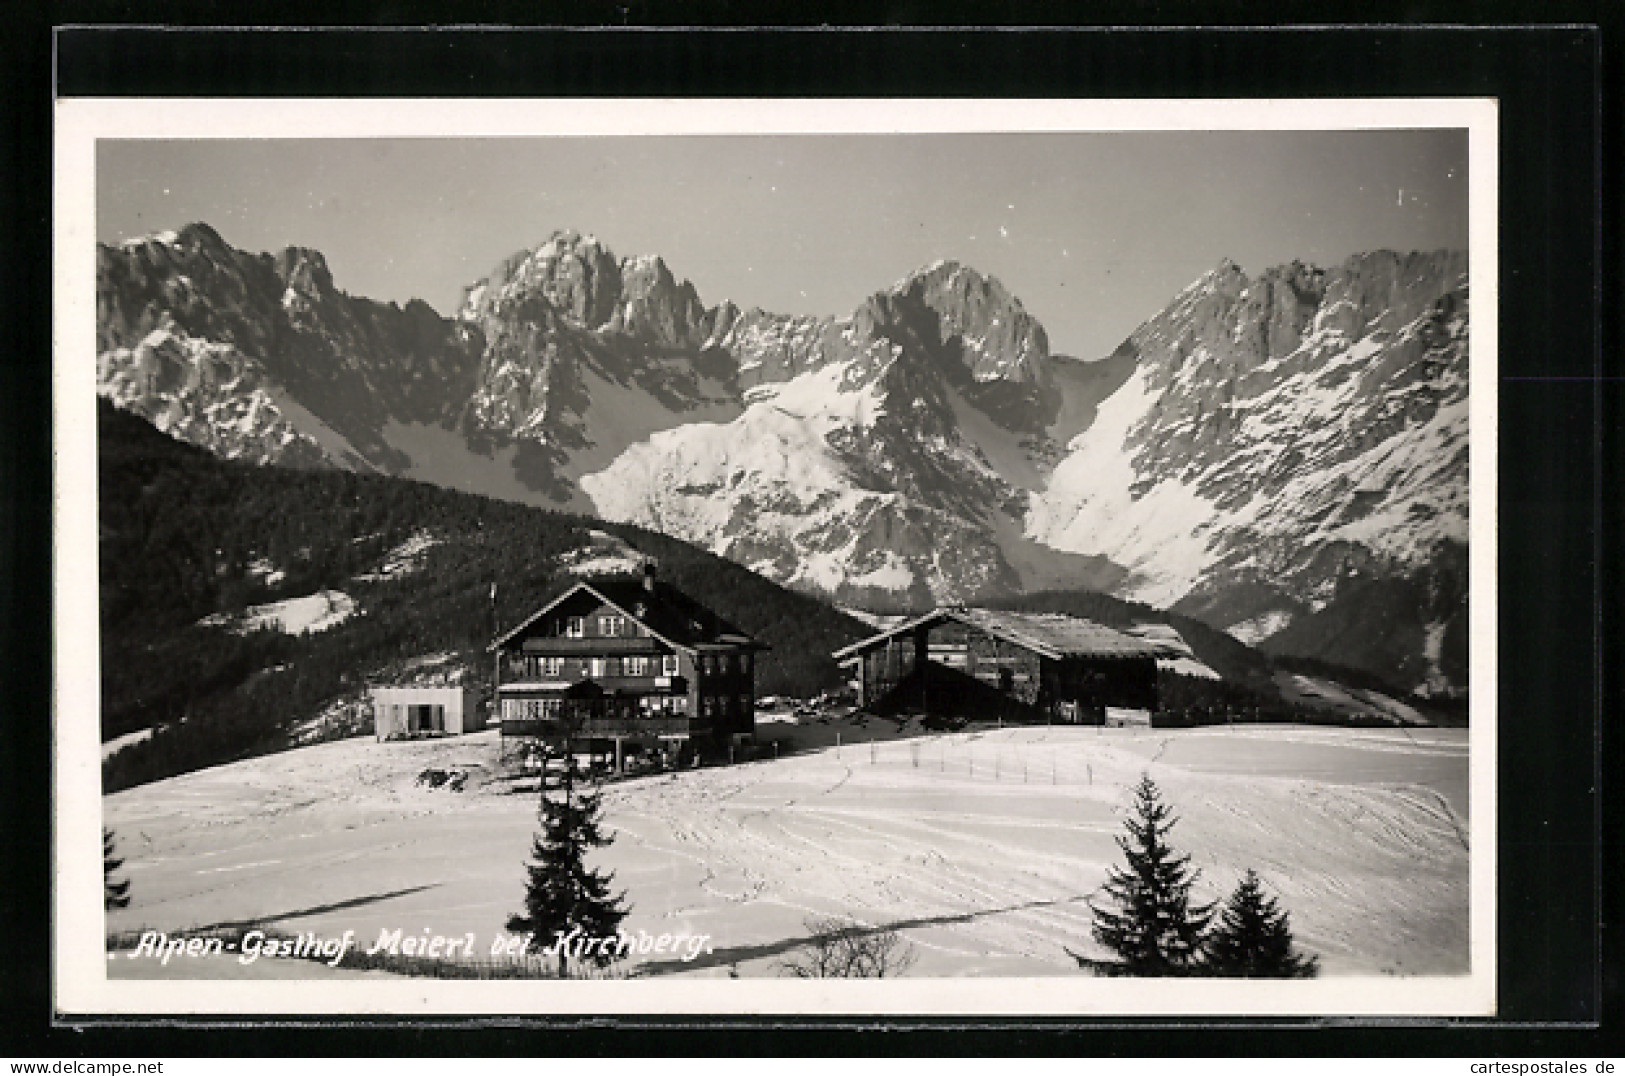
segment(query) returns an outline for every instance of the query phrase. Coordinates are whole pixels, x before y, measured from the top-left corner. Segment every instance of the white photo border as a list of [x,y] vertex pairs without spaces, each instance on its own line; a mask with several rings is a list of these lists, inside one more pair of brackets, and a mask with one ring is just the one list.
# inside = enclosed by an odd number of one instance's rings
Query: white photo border
[[[707,99],[345,99],[61,98],[55,104],[53,246],[54,629],[53,648],[53,975],[56,1011],[63,1016],[316,1015],[429,1017],[654,1015],[759,1016],[786,1014],[997,1017],[1242,1016],[1487,1017],[1495,1014],[1497,874],[1496,578],[1498,108],[1490,98],[1369,98],[1146,100],[881,99],[795,100]],[[1469,137],[1469,285],[1474,312],[1469,325],[1469,616],[1470,974],[1438,977],[1338,977],[1289,982],[1057,978],[688,981],[132,981],[107,978],[101,871],[95,377],[96,144],[99,139],[420,138],[765,134],[1367,130],[1465,128]]]

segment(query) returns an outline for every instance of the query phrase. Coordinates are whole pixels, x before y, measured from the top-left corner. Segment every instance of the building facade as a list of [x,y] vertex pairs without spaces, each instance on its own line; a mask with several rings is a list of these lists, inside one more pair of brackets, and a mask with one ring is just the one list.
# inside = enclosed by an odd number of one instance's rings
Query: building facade
[[1157,648],[1144,641],[1084,619],[1061,615],[956,607],[941,609],[898,625],[835,652],[837,662],[849,669],[862,706],[872,709],[916,709],[947,714],[973,711],[1067,723],[1104,723],[1107,707],[1154,711],[1157,705]]
[[651,564],[640,577],[606,577],[579,581],[494,642],[496,707],[504,736],[561,736],[567,705],[573,704],[574,736],[612,746],[618,758],[627,749],[669,748],[688,743],[703,753],[720,751],[754,731],[756,655],[766,647],[677,589],[657,579]]
[[475,731],[480,727],[472,691],[463,686],[430,686],[402,685],[374,687],[371,692],[375,734],[377,740],[440,734],[452,735]]

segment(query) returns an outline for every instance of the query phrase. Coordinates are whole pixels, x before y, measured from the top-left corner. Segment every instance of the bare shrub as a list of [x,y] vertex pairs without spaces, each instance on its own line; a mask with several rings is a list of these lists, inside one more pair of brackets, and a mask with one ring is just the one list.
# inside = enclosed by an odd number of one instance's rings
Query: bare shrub
[[806,943],[780,962],[779,967],[790,976],[800,978],[873,978],[898,977],[917,961],[917,949],[892,928],[869,928],[836,918],[814,916],[803,921],[809,936]]

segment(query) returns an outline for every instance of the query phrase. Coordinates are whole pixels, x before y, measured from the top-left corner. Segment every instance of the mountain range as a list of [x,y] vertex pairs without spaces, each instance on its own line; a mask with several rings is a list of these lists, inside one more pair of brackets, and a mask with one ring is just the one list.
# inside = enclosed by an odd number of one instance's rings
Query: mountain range
[[591,236],[561,230],[472,283],[450,318],[415,300],[404,307],[344,294],[316,250],[255,254],[235,249],[205,224],[98,248],[98,386],[103,396],[180,439],[246,462],[379,472],[645,527],[697,544],[783,584],[872,612],[904,612],[947,601],[994,602],[1037,591],[1087,588],[1186,614],[1267,651],[1358,666],[1404,689],[1451,694],[1466,682],[1467,259],[1458,252],[1361,254],[1329,270],[1294,263],[1250,275],[1226,261],[1193,282],[1109,355],[1086,361],[1053,352],[1044,328],[999,281],[953,261],[936,262],[875,293],[845,318],[791,315],[705,302],[657,256],[618,257]]

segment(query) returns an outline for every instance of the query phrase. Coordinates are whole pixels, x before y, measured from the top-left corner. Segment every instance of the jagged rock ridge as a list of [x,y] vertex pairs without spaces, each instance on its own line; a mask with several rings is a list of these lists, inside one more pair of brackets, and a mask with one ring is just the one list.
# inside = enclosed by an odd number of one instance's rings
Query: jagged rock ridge
[[[400,309],[338,292],[319,253],[293,248],[274,256],[236,252],[204,225],[99,250],[99,373],[102,394],[192,442],[255,461],[384,469],[456,487],[648,525],[708,547],[783,582],[877,609],[906,609],[945,600],[981,600],[1044,587],[1092,587],[1183,609],[1250,640],[1322,657],[1330,638],[1382,639],[1367,664],[1418,684],[1460,683],[1466,498],[1466,297],[1463,256],[1367,254],[1328,271],[1293,263],[1251,277],[1229,262],[1202,276],[1105,359],[1088,363],[1051,353],[1044,329],[998,281],[949,260],[920,269],[838,319],[709,306],[657,256],[618,258],[593,236],[559,231],[471,286],[450,320],[415,301]],[[1383,631],[1355,614],[1354,595],[1394,613]]]

